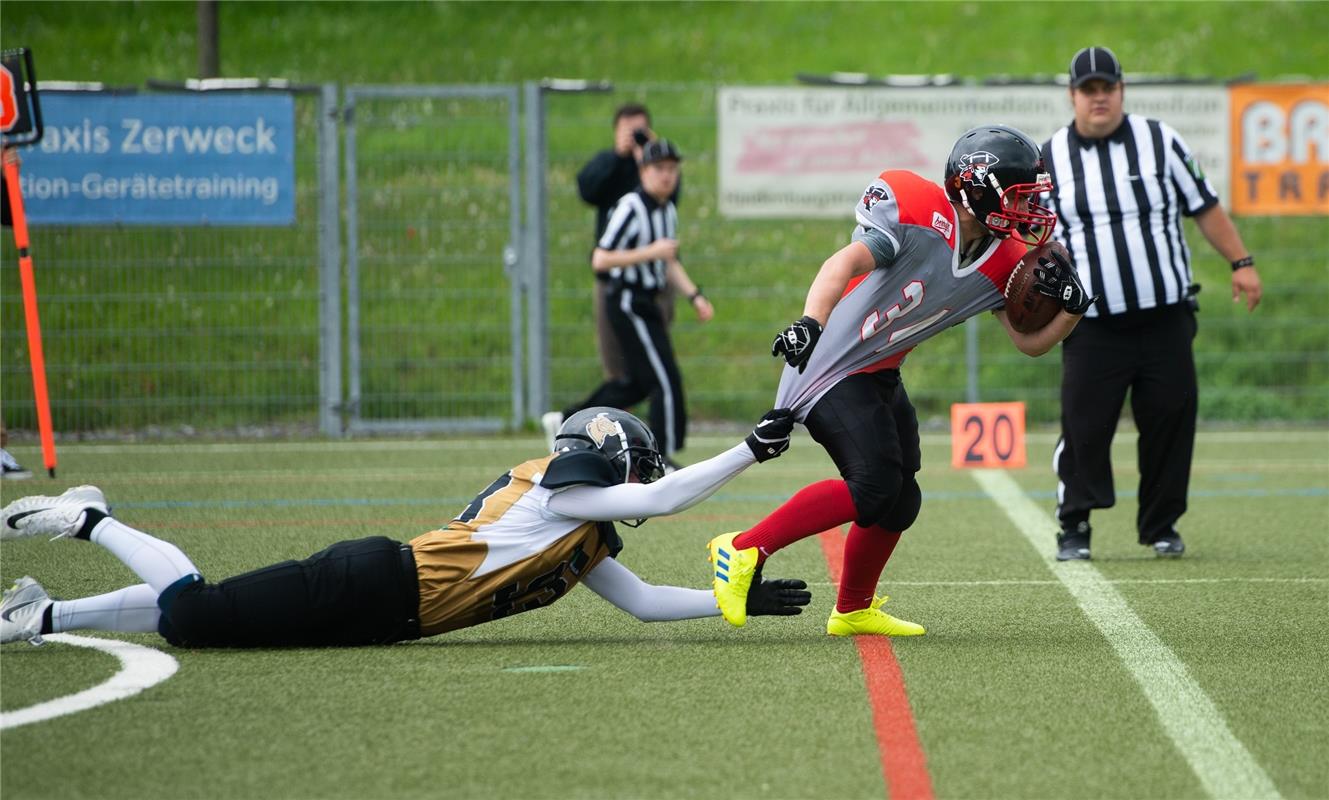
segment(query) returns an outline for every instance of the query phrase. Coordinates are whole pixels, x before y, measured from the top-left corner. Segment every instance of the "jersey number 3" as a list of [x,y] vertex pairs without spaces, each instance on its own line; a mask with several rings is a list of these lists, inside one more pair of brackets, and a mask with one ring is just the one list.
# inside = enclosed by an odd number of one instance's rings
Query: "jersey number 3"
[[943,309],[926,318],[907,325],[893,326],[895,322],[921,306],[925,295],[925,284],[920,281],[911,281],[901,290],[905,300],[890,307],[884,314],[874,309],[864,320],[861,326],[861,338],[865,341],[885,329],[892,328],[887,338],[887,346],[894,344],[913,333],[936,323],[949,313],[951,309]]
[[590,560],[581,545],[577,545],[571,556],[566,560],[559,563],[550,570],[526,583],[515,581],[498,589],[493,596],[491,619],[497,619],[548,605],[566,593],[571,586],[564,574],[570,572],[578,578],[582,576]]

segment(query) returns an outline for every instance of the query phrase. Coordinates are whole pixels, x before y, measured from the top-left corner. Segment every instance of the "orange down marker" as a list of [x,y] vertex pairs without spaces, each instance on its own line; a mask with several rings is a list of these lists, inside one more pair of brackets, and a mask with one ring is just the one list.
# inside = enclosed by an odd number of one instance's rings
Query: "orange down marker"
[[7,152],[4,162],[4,169],[11,209],[15,241],[19,257],[19,266],[33,385],[44,464],[50,476],[54,477],[57,463],[54,445],[35,284],[19,178],[17,159]]
[[1025,419],[1025,404],[1021,402],[987,403],[953,404],[951,410],[952,468],[1022,468],[1026,466]]

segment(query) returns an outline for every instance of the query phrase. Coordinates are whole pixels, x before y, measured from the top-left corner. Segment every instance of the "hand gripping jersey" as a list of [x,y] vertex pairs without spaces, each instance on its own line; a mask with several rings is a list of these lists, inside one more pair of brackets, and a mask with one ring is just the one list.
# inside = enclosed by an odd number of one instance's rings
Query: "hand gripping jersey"
[[615,555],[622,547],[612,524],[572,519],[551,512],[547,505],[555,490],[541,484],[557,454],[522,463],[489,485],[448,527],[424,534],[410,541],[418,572],[421,634],[427,636],[479,624],[544,606],[558,600],[605,557]]
[[786,366],[779,385],[775,408],[791,407],[800,421],[829,389],[850,374],[898,367],[915,345],[981,312],[1004,307],[1004,284],[1026,248],[1012,239],[992,239],[970,259],[963,259],[958,218],[942,187],[908,171],[889,170],[872,182],[857,205],[853,241],[863,241],[876,256],[876,269],[851,281],[842,299],[835,306],[803,373]]

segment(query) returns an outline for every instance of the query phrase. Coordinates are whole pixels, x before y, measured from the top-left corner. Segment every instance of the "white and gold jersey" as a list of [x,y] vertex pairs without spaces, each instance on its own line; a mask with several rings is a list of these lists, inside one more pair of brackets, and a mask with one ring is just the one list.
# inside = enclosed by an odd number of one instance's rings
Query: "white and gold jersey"
[[607,556],[615,554],[621,546],[612,524],[567,518],[548,509],[554,491],[540,484],[554,454],[518,465],[481,492],[463,512],[446,527],[419,536],[410,542],[416,561],[419,585],[421,634],[427,636],[474,625],[547,605],[562,596]]

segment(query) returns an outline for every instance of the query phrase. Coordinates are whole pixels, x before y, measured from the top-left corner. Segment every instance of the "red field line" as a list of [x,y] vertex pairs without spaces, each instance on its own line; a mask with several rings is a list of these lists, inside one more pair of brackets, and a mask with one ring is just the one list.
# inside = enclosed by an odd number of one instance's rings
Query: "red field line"
[[[868,695],[872,707],[874,726],[880,754],[882,770],[890,800],[931,800],[934,796],[924,753],[919,740],[905,688],[904,678],[888,637],[872,636],[855,636],[855,640],[862,663]],[[845,537],[837,528],[820,533],[819,538],[833,583],[839,584]]]

